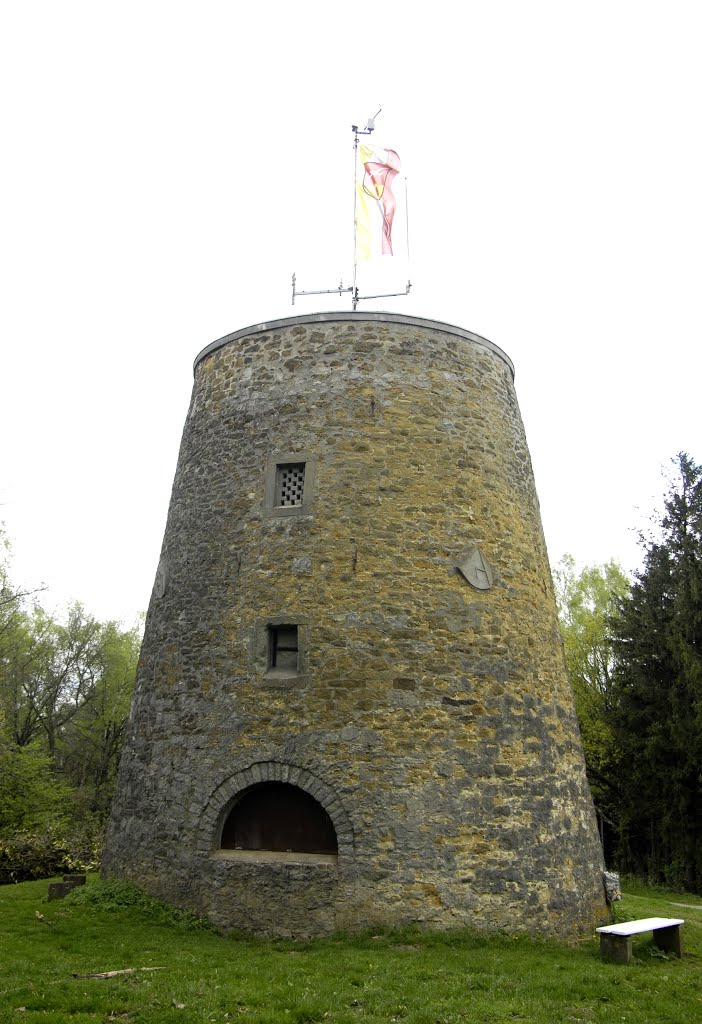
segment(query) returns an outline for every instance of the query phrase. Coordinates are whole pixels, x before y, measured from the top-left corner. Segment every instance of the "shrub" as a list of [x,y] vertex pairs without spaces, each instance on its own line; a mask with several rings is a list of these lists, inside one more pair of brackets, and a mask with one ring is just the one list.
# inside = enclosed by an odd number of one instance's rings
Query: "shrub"
[[93,821],[86,821],[68,834],[64,828],[52,826],[36,831],[22,830],[11,835],[0,838],[0,885],[50,877],[66,872],[83,872],[99,868],[99,854],[102,843],[102,830]]
[[94,906],[99,909],[109,911],[125,909],[134,909],[147,915],[154,923],[179,926],[189,930],[215,930],[211,924],[190,911],[164,904],[148,894],[130,882],[118,879],[109,879],[86,887],[81,886],[73,891],[68,898],[71,903]]

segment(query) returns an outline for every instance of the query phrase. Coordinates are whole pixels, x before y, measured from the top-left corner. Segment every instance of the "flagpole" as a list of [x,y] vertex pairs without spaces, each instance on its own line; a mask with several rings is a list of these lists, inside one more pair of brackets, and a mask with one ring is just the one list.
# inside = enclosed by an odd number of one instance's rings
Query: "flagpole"
[[357,205],[358,183],[357,179],[358,175],[358,152],[359,134],[367,135],[371,135],[374,129],[374,124],[375,120],[382,111],[382,104],[373,118],[369,118],[364,129],[359,131],[358,126],[354,125],[351,126],[354,133],[354,200],[353,213],[354,219],[353,242],[354,247],[353,258],[352,310],[356,311],[359,300],[357,286]]
[[355,311],[358,303],[357,280],[357,195],[358,189],[357,185],[358,163],[358,127],[353,124],[352,129],[354,132],[354,155],[353,178],[354,197],[353,210],[353,265],[352,296],[352,310]]
[[406,228],[406,242],[407,256],[408,274],[410,267],[410,255],[409,232],[408,194],[408,180],[405,175],[405,206]]
[[[292,302],[294,306],[296,297],[337,293],[340,295],[350,292],[352,296],[352,309],[355,313],[361,300],[399,296],[409,294],[412,283],[408,280],[406,288],[404,292],[367,296],[359,296],[357,281],[358,260],[357,255],[357,245],[358,189],[359,185],[358,178],[359,169],[358,162],[359,135],[371,135],[375,126],[375,120],[382,110],[382,105],[375,116],[369,119],[363,129],[359,129],[357,125],[352,125],[351,129],[354,134],[354,192],[353,215],[354,220],[353,235],[354,252],[353,257],[353,282],[351,286],[344,287],[342,278],[337,288],[320,290],[298,290],[296,286],[296,274],[292,274]],[[408,264],[409,262],[409,235],[407,231]]]

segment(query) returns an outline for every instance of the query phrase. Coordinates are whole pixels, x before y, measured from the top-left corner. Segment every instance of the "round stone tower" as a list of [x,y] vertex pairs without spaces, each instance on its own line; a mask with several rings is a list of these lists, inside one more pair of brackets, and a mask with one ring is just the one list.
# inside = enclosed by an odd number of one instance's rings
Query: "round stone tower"
[[297,316],[236,331],[200,352],[151,604],[104,860],[104,873],[132,879],[166,901],[192,908],[221,926],[266,934],[321,935],[337,930],[420,922],[438,928],[461,926],[572,935],[591,929],[605,910],[600,847],[560,637],[531,464],[514,389],[512,363],[495,344],[452,325],[395,314],[347,312]]

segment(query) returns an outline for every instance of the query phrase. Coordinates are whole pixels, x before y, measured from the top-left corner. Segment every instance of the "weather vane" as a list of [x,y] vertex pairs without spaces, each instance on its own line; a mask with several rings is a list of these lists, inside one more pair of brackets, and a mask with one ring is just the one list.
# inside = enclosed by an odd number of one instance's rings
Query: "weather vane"
[[[400,160],[396,151],[378,147],[368,142],[359,142],[359,137],[371,135],[375,127],[375,121],[382,109],[382,105],[374,116],[369,118],[364,129],[352,124],[351,129],[354,135],[354,248],[352,285],[344,287],[342,278],[337,288],[318,290],[297,290],[295,272],[292,277],[292,305],[298,296],[351,293],[352,309],[356,310],[359,302],[372,299],[409,295],[412,283],[408,280],[405,290],[401,292],[370,295],[360,295],[357,284],[358,262],[370,259],[377,251],[386,256],[393,256],[393,225],[396,209],[396,200],[393,190],[393,183],[400,170]],[[407,254],[409,259],[409,236],[407,227]],[[405,202],[407,197],[405,181]]]

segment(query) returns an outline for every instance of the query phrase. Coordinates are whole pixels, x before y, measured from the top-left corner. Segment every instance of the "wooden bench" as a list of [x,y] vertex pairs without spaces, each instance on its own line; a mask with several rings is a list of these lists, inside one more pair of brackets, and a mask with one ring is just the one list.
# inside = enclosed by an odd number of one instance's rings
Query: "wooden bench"
[[632,958],[632,947],[631,936],[652,931],[655,944],[661,949],[681,957],[682,953],[682,945],[680,927],[685,921],[681,919],[649,918],[640,920],[620,923],[595,929],[600,935],[600,951],[603,959],[628,964]]

